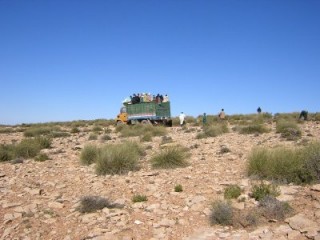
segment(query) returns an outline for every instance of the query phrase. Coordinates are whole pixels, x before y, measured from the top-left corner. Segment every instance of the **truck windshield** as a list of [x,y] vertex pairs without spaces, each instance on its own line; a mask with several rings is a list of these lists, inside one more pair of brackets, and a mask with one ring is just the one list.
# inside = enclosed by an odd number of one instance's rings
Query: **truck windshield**
[[123,107],[120,109],[120,113],[126,113],[127,112],[126,107]]

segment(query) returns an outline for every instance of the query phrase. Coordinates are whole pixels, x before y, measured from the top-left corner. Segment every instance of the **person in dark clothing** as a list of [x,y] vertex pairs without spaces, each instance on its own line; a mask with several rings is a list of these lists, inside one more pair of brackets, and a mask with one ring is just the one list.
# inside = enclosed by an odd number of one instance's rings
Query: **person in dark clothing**
[[135,104],[140,103],[140,97],[135,94],[133,94],[132,100],[132,104]]
[[160,102],[162,103],[164,99],[163,95],[162,94],[158,97],[160,97]]
[[202,121],[203,125],[206,125],[207,121],[207,116],[205,112],[203,115],[203,117]]
[[302,110],[299,117],[300,121],[301,119],[306,120],[307,120],[308,114],[309,113],[305,110]]
[[262,111],[260,107],[259,106],[257,110],[258,114],[261,114],[261,110]]

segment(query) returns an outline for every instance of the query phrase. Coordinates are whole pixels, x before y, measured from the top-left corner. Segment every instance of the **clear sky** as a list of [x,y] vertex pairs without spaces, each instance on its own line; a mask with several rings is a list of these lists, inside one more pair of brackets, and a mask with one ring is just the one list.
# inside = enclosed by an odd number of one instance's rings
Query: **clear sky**
[[11,124],[82,120],[91,120],[101,118],[112,119],[118,114],[123,99],[134,93],[144,92],[168,94],[171,101],[172,115],[176,116],[182,111],[191,116],[197,116],[203,113],[217,114],[223,107],[227,114],[254,113],[259,105],[265,111],[273,113],[301,111],[303,109],[313,112],[319,112],[320,72],[320,0],[112,0],[0,0],[0,124]]

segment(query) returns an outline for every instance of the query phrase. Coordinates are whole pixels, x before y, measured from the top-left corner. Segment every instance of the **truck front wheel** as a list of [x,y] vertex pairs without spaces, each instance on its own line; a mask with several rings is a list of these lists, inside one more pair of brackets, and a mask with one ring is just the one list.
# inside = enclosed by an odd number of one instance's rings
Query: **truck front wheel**
[[149,124],[151,123],[147,120],[143,120],[142,119],[141,124]]
[[122,125],[124,123],[121,121],[117,121],[116,125],[119,126],[117,125]]

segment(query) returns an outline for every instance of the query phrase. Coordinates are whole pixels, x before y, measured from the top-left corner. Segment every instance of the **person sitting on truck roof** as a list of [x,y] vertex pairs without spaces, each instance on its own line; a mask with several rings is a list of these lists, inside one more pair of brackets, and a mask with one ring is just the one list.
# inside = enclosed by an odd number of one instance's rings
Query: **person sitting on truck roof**
[[169,102],[169,98],[167,94],[163,97],[163,102]]
[[133,94],[132,103],[133,104],[141,103],[140,102],[140,97],[135,94]]

